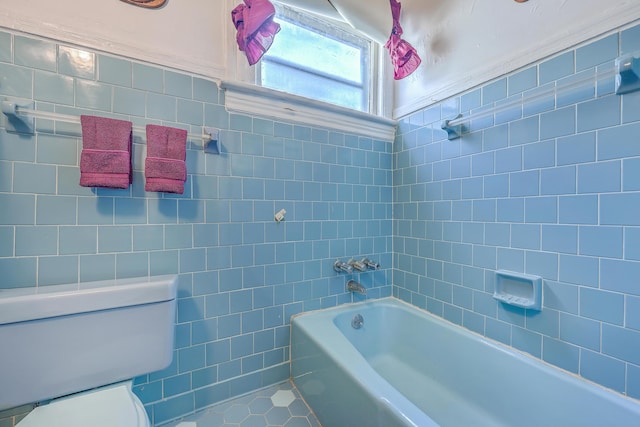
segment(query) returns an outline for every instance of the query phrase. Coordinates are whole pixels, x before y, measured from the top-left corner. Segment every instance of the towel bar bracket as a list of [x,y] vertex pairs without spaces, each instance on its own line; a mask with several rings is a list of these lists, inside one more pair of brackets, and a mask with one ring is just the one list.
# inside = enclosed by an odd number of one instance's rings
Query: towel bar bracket
[[35,128],[35,119],[32,117],[27,117],[18,115],[18,108],[32,109],[36,106],[33,101],[8,98],[4,98],[1,103],[1,110],[5,117],[4,126],[7,132],[33,135]]

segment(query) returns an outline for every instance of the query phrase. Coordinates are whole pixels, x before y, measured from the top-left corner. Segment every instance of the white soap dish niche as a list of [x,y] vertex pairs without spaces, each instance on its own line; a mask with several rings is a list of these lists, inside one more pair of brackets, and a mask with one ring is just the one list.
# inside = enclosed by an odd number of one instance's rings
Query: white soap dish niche
[[542,308],[542,277],[514,272],[499,269],[496,273],[496,278],[495,291],[493,297],[503,303],[527,309],[540,311]]

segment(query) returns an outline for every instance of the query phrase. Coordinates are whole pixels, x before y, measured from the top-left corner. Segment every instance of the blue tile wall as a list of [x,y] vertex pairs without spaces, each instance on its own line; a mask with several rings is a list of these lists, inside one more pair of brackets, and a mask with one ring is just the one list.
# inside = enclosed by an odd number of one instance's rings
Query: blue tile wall
[[[94,189],[79,187],[78,157],[82,147],[79,125],[36,119],[36,135],[19,135],[0,128],[0,270],[3,288],[11,288],[165,274],[179,274],[176,344],[173,362],[167,369],[135,379],[135,392],[140,396],[156,426],[229,398],[289,378],[289,318],[299,312],[352,302],[354,297],[345,290],[348,277],[332,271],[335,258],[366,257],[379,261],[384,269],[354,277],[368,287],[368,299],[392,295],[392,143],[314,127],[228,113],[223,106],[224,93],[211,81],[158,67],[0,30],[0,95],[34,100],[37,109],[75,115],[88,114],[131,120],[137,127],[150,123],[179,127],[198,135],[203,125],[221,129],[221,155],[204,155],[200,141],[189,141],[187,148],[188,178],[183,196],[144,192],[144,135],[133,134],[134,184],[127,190]],[[284,208],[287,212],[285,221],[275,224],[274,213]]]
[[[402,119],[394,145],[393,189],[394,193],[394,295],[447,319],[631,397],[640,398],[640,359],[636,350],[640,346],[639,288],[636,277],[640,277],[640,211],[639,136],[638,93],[615,96],[608,79],[553,97],[484,119],[481,127],[472,122],[463,138],[451,142],[440,128],[440,121],[495,105],[499,105],[503,97],[534,94],[546,84],[564,84],[608,66],[620,53],[640,50],[639,27],[634,27],[560,54]],[[495,269],[505,269],[544,277],[544,299],[542,312],[532,312],[507,306],[492,299]],[[412,265],[426,265],[426,271],[411,269]],[[419,122],[412,118],[428,115],[429,119]],[[416,252],[412,247],[427,248]],[[426,213],[416,217],[415,211]]]

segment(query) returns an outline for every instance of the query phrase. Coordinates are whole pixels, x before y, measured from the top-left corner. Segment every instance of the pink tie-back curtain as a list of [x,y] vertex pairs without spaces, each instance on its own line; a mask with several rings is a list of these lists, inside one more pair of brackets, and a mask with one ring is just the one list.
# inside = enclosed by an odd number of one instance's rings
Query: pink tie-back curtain
[[399,21],[401,9],[401,4],[396,0],[390,0],[393,22],[392,32],[385,46],[389,53],[394,67],[394,79],[398,80],[406,77],[415,71],[421,63],[421,60],[417,53],[416,49],[409,43],[401,38],[403,31]]
[[275,8],[268,0],[244,0],[244,4],[238,5],[232,12],[232,20],[237,31],[236,38],[239,50],[244,52],[250,65],[257,63],[264,54],[270,47],[276,34],[280,29],[280,25],[274,22]]

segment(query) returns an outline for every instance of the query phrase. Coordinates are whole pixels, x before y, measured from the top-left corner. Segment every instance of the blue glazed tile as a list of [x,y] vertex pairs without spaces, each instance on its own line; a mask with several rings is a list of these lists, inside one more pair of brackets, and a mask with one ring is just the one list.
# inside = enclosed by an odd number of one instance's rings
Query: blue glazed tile
[[600,223],[604,225],[640,225],[640,218],[635,214],[640,208],[640,194],[636,193],[618,193],[616,194],[604,194],[600,196]]
[[635,158],[633,159],[625,159],[623,162],[623,191],[627,191],[640,190],[640,159]]
[[[574,134],[576,130],[576,115],[574,106],[553,110],[552,112],[541,114],[540,119],[540,138],[545,139],[552,138]],[[580,104],[578,108],[579,114],[584,104]],[[583,118],[587,116],[587,112],[583,112]],[[579,129],[581,132],[587,129]]]
[[607,61],[610,61],[614,59],[618,56],[618,32],[609,36],[579,48],[576,51],[576,70],[579,71],[589,68]]
[[484,182],[484,197],[488,198],[499,197],[507,197],[509,192],[509,174],[501,174],[499,175],[494,175],[485,177]]
[[525,196],[534,196],[539,194],[539,171],[535,170],[531,171],[510,173],[510,194],[512,197]]
[[118,253],[116,256],[116,278],[121,278],[140,277],[149,275],[148,256],[146,253]]
[[73,105],[74,97],[73,93],[74,85],[74,81],[72,77],[58,75],[51,73],[36,71],[34,75],[34,98],[37,100],[52,102],[62,104]]
[[[208,295],[205,300],[205,308],[206,306],[205,317],[208,318],[215,317],[230,314],[230,293],[224,293],[222,294],[216,294]],[[217,326],[216,328],[216,334],[217,332]]]
[[504,78],[489,84],[485,85],[482,89],[482,97],[483,105],[490,104],[498,100],[505,98],[507,94],[507,80],[508,79]]
[[622,325],[624,320],[624,296],[621,294],[603,291],[598,289],[584,288],[580,288],[580,315],[589,318],[613,324]]
[[555,140],[549,140],[531,144],[524,145],[524,169],[532,169],[548,167],[555,165]]
[[640,397],[640,367],[629,364],[627,367],[627,395],[631,397],[636,398]]
[[637,285],[634,278],[640,273],[640,263],[631,261],[625,261],[610,259],[601,259],[600,282],[600,288],[609,290],[636,295],[640,295]]
[[546,251],[577,254],[578,234],[578,227],[573,226],[553,225],[542,225],[542,249]]
[[636,260],[640,260],[640,229],[627,227],[624,230],[624,255],[625,259]]
[[573,373],[578,373],[579,363],[579,347],[551,338],[545,337],[543,339],[543,350],[542,359],[547,362]]
[[91,52],[66,46],[59,46],[58,51],[58,69],[59,73],[75,77],[92,80],[95,78],[95,73],[96,69],[95,64],[95,54]]
[[153,405],[152,409],[153,413],[153,422],[158,424],[167,421],[177,418],[185,414],[192,413],[194,410],[194,396],[192,392],[175,397],[166,399]]
[[203,78],[193,77],[193,98],[197,100],[213,103],[218,103],[219,91],[216,82],[209,80],[201,79]]
[[620,98],[614,94],[600,98],[591,101],[578,104],[577,114],[578,132],[582,132],[614,126],[620,124],[621,108]]
[[541,237],[541,229],[540,225],[520,224],[513,224],[511,227],[511,246],[515,248],[526,249],[540,249]]
[[180,272],[184,273],[200,271],[206,271],[206,250],[202,248],[198,249],[185,249],[180,251]]
[[14,254],[14,226],[0,226],[0,257],[12,257]]
[[541,195],[549,195],[572,194],[576,194],[576,168],[572,166],[541,170],[540,179]]
[[637,50],[640,50],[640,27],[636,25],[636,26],[630,28],[622,31],[620,34],[621,42],[620,40],[621,50],[621,54],[625,54],[632,53]]
[[177,223],[177,200],[163,199],[147,199],[148,208],[148,224],[173,224]]
[[126,87],[131,87],[132,83],[132,65],[130,61],[102,55],[98,55],[97,61],[98,63],[98,81],[104,82]]
[[530,311],[526,312],[526,325],[527,329],[543,334],[545,336],[556,338],[559,336],[559,312],[548,308],[540,312]]
[[14,35],[14,63],[18,65],[55,72],[57,64],[56,61],[56,44],[49,42],[16,35]]
[[640,330],[640,298],[636,297],[628,296],[626,298],[626,308],[625,325],[630,328]]
[[599,282],[599,265],[598,258],[595,258],[583,256],[578,256],[560,255],[560,273],[559,277],[561,281],[581,285],[593,287],[597,287]]
[[590,164],[578,165],[578,193],[592,193],[619,192],[621,187],[621,163],[618,161],[612,161],[608,162],[601,162]]
[[78,200],[78,224],[85,225],[104,225],[113,224],[113,206],[114,202],[113,198],[97,197],[80,197]]
[[2,131],[4,132],[0,132],[0,141],[2,144],[2,150],[0,150],[0,160],[17,161],[35,162],[35,138],[24,139],[20,134],[12,134]]
[[476,154],[472,156],[472,175],[475,176],[486,175],[494,173],[494,152],[485,152],[487,153]]
[[112,87],[103,84],[90,81],[80,80],[75,80],[75,96],[76,106],[84,108],[106,111],[110,111],[112,102]]
[[539,65],[539,84],[542,85],[554,81],[571,74],[574,72],[574,51],[569,51],[544,62]]
[[518,93],[523,92],[529,89],[536,87],[537,83],[537,66],[533,66],[518,72],[508,77],[509,95],[512,95]]
[[217,128],[224,129],[229,129],[229,113],[225,110],[224,106],[217,105],[204,104],[204,121],[205,125]]
[[50,135],[46,135],[38,135],[38,142],[36,154],[38,163],[42,163],[66,165],[76,165],[77,153],[77,142],[75,138],[69,138],[61,136]]
[[[461,106],[460,108],[462,112],[466,112],[481,106],[482,96],[482,89],[477,89],[472,91],[461,96]],[[440,119],[438,111],[437,117],[433,117],[432,120],[426,117],[426,110],[425,112],[425,118],[428,120],[424,123],[430,123]]]
[[604,386],[622,393],[625,391],[625,380],[626,368],[625,364],[619,360],[601,355],[596,351],[599,349],[593,349],[597,352],[585,351],[581,351],[580,366],[580,374],[581,376]]
[[164,397],[166,398],[189,391],[191,387],[191,376],[188,374],[184,374],[182,375],[176,376],[164,379],[163,382],[163,387]]
[[510,243],[510,226],[507,224],[493,224],[489,223],[485,225],[485,244],[493,246],[501,246],[508,247]]
[[4,206],[4,209],[0,209],[0,225],[30,225],[34,224],[35,214],[35,196],[31,195],[7,194],[0,193],[0,206]]
[[37,285],[37,257],[19,257],[17,258],[4,258],[0,259],[0,269],[3,273],[3,287],[6,288],[33,287]]
[[599,351],[600,347],[600,323],[592,320],[577,316],[561,313],[560,316],[560,339],[567,342],[586,348]]
[[[596,93],[595,76],[594,77],[595,71],[590,69],[562,79],[556,83],[556,107],[567,106],[592,99],[595,97]],[[593,79],[591,84],[584,84],[585,79],[588,80]],[[575,82],[582,82],[579,84]]]
[[102,254],[100,255],[80,255],[80,282],[92,281],[111,280],[116,278],[115,261],[115,254]]
[[497,221],[502,222],[524,222],[524,199],[520,198],[511,198],[507,199],[501,199],[497,200]]
[[515,348],[528,353],[536,357],[540,358],[542,354],[542,338],[540,334],[518,327],[512,327],[512,344]]
[[559,197],[559,222],[562,224],[598,224],[598,195],[581,195],[579,196],[563,196]]
[[503,149],[495,152],[495,173],[511,172],[518,171],[522,170],[522,166],[523,162],[522,157],[522,147],[513,147],[511,148]]
[[[178,366],[179,372],[187,372],[196,370],[205,367],[205,345],[198,345],[180,350],[178,352]],[[187,378],[191,377],[187,374]]]
[[33,70],[0,63],[0,93],[4,95],[14,96],[31,99],[33,92]]
[[602,226],[594,227],[580,226],[580,253],[585,255],[611,257],[612,258],[622,258],[623,250],[623,231],[622,227],[608,227]]
[[595,132],[590,132],[572,136],[560,138],[557,141],[557,164],[561,165],[581,163],[592,162],[596,160],[596,136]]
[[512,146],[538,141],[539,139],[539,118],[536,116],[531,117],[509,123],[510,134],[509,145]]
[[175,72],[164,70],[164,86],[165,84],[164,92],[167,94],[189,99],[192,99],[192,78],[187,75]]
[[622,123],[627,123],[636,121],[640,120],[640,93],[636,92],[635,92],[622,95]]
[[[57,227],[47,226],[18,226],[15,230],[15,256],[57,255],[58,237]],[[13,242],[13,232],[10,240]]]
[[115,87],[113,97],[113,112],[129,115],[140,116],[145,117],[145,94],[143,91],[126,88]]
[[555,85],[551,83],[526,91],[523,95],[524,99],[522,109],[525,117],[553,110],[556,106],[555,93]]
[[179,122],[186,123],[198,126],[203,126],[203,103],[189,100],[178,99],[177,108],[177,116]]
[[538,275],[546,279],[557,280],[558,274],[558,255],[555,253],[539,252],[527,251],[525,255],[525,272],[529,274]]
[[147,117],[150,118],[168,121],[172,122],[176,121],[176,117],[177,105],[175,97],[152,93],[146,93],[146,107]]
[[163,72],[161,69],[138,63],[132,63],[132,87],[141,90],[160,93],[163,91]]
[[129,252],[132,248],[132,230],[130,226],[100,226],[98,229],[98,252],[102,253],[107,252]]
[[640,344],[640,333],[635,331],[611,325],[605,323],[602,326],[602,353],[603,353],[640,366],[640,355],[636,350]]
[[634,143],[640,129],[640,123],[635,123],[631,124],[618,126],[598,131],[598,135],[597,156],[598,160],[606,160],[624,157],[631,157],[640,155],[640,146]]
[[52,165],[46,165],[22,163],[14,163],[14,192],[23,193],[55,194],[56,180],[56,168]]
[[93,226],[65,226],[59,228],[59,254],[93,254],[97,253],[97,227]]
[[36,216],[36,224],[41,225],[71,225],[76,223],[76,197],[56,196],[39,196],[37,201]]
[[38,261],[38,285],[43,286],[65,284],[78,282],[78,256],[57,256],[55,257],[40,257]]
[[[578,314],[578,286],[551,281],[546,281],[543,285],[544,300],[543,303],[545,307],[548,307],[562,312],[561,316],[565,313]],[[561,255],[560,257],[561,269],[561,281],[562,279],[562,264],[567,256]],[[562,338],[562,316],[561,318],[561,328],[560,333]]]
[[12,165],[10,162],[0,161],[0,192],[11,192],[12,186],[13,186]]
[[[115,224],[142,224],[146,223],[147,215],[147,202],[143,199],[137,199],[115,198]],[[108,205],[103,202],[103,204],[98,206],[100,209],[108,211]]]

